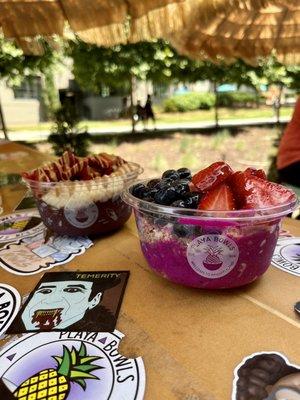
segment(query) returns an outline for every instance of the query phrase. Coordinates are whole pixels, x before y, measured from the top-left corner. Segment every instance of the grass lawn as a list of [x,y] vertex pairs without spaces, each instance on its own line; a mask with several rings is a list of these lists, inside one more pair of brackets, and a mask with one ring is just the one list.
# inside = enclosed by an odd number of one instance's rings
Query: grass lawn
[[[214,119],[214,110],[200,110],[198,111],[179,113],[167,113],[157,112],[157,120],[158,124],[174,124],[194,122],[213,121]],[[274,110],[270,107],[261,107],[258,109],[233,109],[221,108],[219,111],[219,120],[256,118],[270,118],[274,117]],[[96,128],[109,129],[113,130],[114,128],[125,127],[129,127],[131,124],[131,120],[121,119],[119,120],[95,121],[82,121],[80,126],[90,129]],[[46,122],[33,126],[9,126],[9,131],[29,131],[50,130],[53,123]],[[293,109],[292,107],[282,107],[281,112],[281,116],[291,116]]]

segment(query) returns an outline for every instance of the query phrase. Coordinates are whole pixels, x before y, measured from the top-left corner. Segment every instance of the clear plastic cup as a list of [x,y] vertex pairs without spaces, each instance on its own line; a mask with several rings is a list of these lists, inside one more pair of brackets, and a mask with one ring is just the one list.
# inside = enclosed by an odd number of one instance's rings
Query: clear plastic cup
[[45,225],[50,229],[60,235],[79,236],[87,235],[91,236],[108,233],[121,227],[129,218],[131,214],[131,207],[126,204],[121,198],[121,194],[125,187],[134,182],[143,170],[138,164],[132,163],[128,163],[131,170],[124,174],[116,176],[106,176],[92,180],[78,181],[41,182],[24,178],[23,179],[32,192],[42,219]]
[[[205,211],[177,208],[159,205],[136,198],[131,193],[131,185],[122,195],[124,201],[133,207],[142,250],[146,259],[153,270],[170,281],[187,286],[209,289],[221,289],[239,287],[254,281],[266,271],[270,264],[278,237],[282,218],[293,211],[297,202],[296,194],[290,203],[274,207],[254,210],[220,211]],[[147,180],[142,182],[147,185]]]

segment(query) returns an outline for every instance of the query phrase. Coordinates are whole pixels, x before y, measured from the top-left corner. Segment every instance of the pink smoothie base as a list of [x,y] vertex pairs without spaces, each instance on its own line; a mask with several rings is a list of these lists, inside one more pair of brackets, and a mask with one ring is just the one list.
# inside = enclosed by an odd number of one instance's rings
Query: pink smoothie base
[[263,226],[258,227],[256,232],[243,237],[227,236],[235,242],[239,250],[239,256],[236,264],[232,270],[225,276],[213,279],[204,277],[193,270],[187,258],[187,244],[177,239],[174,235],[172,239],[166,241],[146,242],[141,239],[141,247],[144,255],[150,267],[159,274],[172,282],[191,287],[210,289],[221,289],[239,287],[251,283],[264,273],[269,267],[279,234],[279,220],[272,228],[264,229]]

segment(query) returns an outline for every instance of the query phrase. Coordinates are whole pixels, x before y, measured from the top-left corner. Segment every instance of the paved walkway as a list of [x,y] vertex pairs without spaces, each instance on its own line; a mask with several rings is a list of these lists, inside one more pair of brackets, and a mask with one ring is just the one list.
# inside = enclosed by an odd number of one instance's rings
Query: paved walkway
[[[205,130],[214,129],[215,125],[213,121],[203,121],[201,122],[193,122],[171,123],[158,123],[156,132],[169,133],[167,132],[186,131],[195,132]],[[220,121],[219,126],[221,128],[227,128],[243,126],[273,125],[277,122],[275,118],[248,118],[246,119],[238,119],[224,120]],[[42,130],[40,131],[26,131],[10,132],[9,137],[12,141],[23,140],[29,142],[37,142],[46,141],[49,134],[49,130]],[[89,128],[89,133],[93,136],[109,135],[113,136],[118,135],[131,134],[131,127],[127,126],[122,126],[118,127],[114,127],[112,131],[105,128]],[[289,121],[291,117],[282,117],[279,123],[285,123]],[[139,132],[143,131],[141,124],[135,129]],[[151,130],[151,125],[148,126]]]

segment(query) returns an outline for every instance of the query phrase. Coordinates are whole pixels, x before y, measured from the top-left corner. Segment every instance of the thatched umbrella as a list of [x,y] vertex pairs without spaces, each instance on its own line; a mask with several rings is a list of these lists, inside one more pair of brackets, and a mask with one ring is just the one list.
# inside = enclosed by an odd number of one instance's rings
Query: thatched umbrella
[[229,60],[240,58],[253,63],[258,56],[268,56],[274,49],[283,62],[298,63],[300,56],[300,0],[145,0],[141,1],[129,0],[0,0],[0,25],[6,37],[15,39],[26,52],[39,54],[42,50],[37,41],[28,40],[40,35],[47,37],[56,34],[63,36],[66,31],[75,33],[84,41],[105,46],[111,46],[119,43],[134,42],[156,38],[169,39],[180,52],[195,58],[205,58],[216,59],[220,56]]
[[203,21],[201,7],[194,9],[188,27],[180,34],[171,34],[169,38],[178,51],[197,59],[209,58],[216,61],[220,56],[229,61],[240,58],[250,63],[255,63],[258,57],[268,56],[274,52],[280,61],[289,64],[298,64],[300,60],[300,0],[268,0],[270,1],[251,3],[247,1],[240,1],[237,6],[231,5]]

